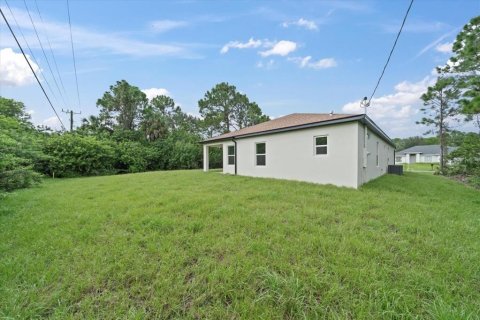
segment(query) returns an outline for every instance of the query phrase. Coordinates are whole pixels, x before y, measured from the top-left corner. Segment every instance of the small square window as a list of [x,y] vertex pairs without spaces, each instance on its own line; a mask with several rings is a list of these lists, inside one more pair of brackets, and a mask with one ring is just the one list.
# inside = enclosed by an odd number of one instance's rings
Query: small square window
[[316,137],[316,145],[327,145],[327,137],[325,136],[321,136],[323,137]]
[[320,146],[316,147],[316,154],[319,155],[323,155],[327,154],[327,147],[325,146]]
[[326,136],[318,136],[314,138],[315,148],[315,155],[327,155],[328,153],[328,137]]
[[266,164],[266,156],[264,155],[257,155],[256,158],[256,162],[257,166],[265,166]]
[[259,154],[265,154],[266,152],[266,147],[265,143],[257,143],[256,146],[256,153]]

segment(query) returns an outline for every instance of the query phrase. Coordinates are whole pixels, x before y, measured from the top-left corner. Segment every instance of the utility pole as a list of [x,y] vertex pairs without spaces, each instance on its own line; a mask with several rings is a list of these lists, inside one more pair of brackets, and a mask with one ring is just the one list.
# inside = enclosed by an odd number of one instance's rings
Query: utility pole
[[77,112],[79,113],[72,111],[74,110],[65,110],[65,112],[62,108],[62,112],[63,112],[70,115],[70,132],[74,131],[73,130],[73,115],[76,114],[81,114],[81,112]]

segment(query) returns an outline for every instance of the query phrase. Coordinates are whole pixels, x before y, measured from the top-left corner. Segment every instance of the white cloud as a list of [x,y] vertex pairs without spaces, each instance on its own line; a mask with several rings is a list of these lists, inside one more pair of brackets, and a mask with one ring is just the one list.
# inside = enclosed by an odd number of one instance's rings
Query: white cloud
[[[5,48],[0,50],[0,84],[10,86],[20,86],[27,85],[34,82],[35,80],[34,76],[23,56],[21,53],[16,53],[10,48]],[[39,72],[39,67],[32,61],[27,54],[27,58],[32,66],[35,72]]]
[[297,49],[297,45],[295,42],[284,40],[278,41],[271,41],[267,39],[262,40],[258,39],[250,38],[247,42],[231,41],[224,45],[220,51],[221,54],[225,54],[233,48],[238,49],[263,48],[267,49],[258,53],[262,56],[267,57],[273,55],[285,56]]
[[[76,50],[84,53],[93,54],[97,56],[104,53],[128,55],[138,57],[163,55],[181,57],[196,57],[190,51],[190,45],[158,43],[144,41],[114,32],[107,32],[97,29],[92,29],[83,27],[76,25],[72,25],[72,31]],[[44,35],[48,35],[50,39],[52,47],[58,54],[71,54],[69,27],[67,23],[51,21],[44,18],[42,22],[35,14],[32,17],[38,32]],[[19,25],[33,49],[40,49],[29,17],[26,11],[16,8],[11,8]],[[10,39],[2,42],[2,46],[13,46],[14,42]],[[9,11],[2,7],[7,19],[13,21]]]
[[264,68],[269,70],[274,68],[275,64],[275,61],[272,59],[269,60],[265,62],[264,61],[260,61],[255,65],[259,68]]
[[256,40],[252,38],[251,37],[248,41],[243,43],[238,41],[231,41],[224,45],[221,50],[220,53],[224,54],[228,52],[228,51],[233,48],[240,49],[257,48],[259,47],[264,43],[260,40]]
[[335,67],[337,66],[337,61],[333,58],[328,58],[320,59],[316,61],[312,61],[312,57],[311,56],[307,56],[305,57],[298,57],[290,58],[289,60],[294,62],[298,64],[301,68],[310,68],[319,70],[320,69],[325,69]]
[[[405,25],[403,29],[404,32],[417,33],[431,33],[440,31],[445,29],[449,26],[443,22],[433,21],[418,21],[412,20]],[[397,33],[400,26],[400,21],[396,21],[392,23],[388,24],[381,25],[385,32],[392,33]]]
[[59,120],[56,116],[53,116],[42,121],[42,124],[54,130],[61,130],[62,128],[61,124]]
[[[432,76],[428,76],[420,81],[414,83],[407,81],[399,82],[394,88],[394,93],[381,96],[377,98],[373,98],[370,105],[367,110],[367,114],[381,126],[391,133],[398,135],[409,135],[422,134],[417,131],[421,128],[415,124],[415,120],[411,118],[418,114],[420,106],[422,106],[421,95],[425,93],[428,87],[434,84],[436,78]],[[362,113],[366,110],[360,106],[360,100],[352,102],[349,102],[342,107],[342,111],[348,113]]]
[[271,48],[271,49],[264,51],[260,51],[259,54],[264,57],[275,55],[285,56],[294,51],[297,49],[297,45],[295,42],[284,40],[283,40],[276,42]]
[[443,53],[447,53],[447,54],[452,52],[453,43],[451,42],[445,42],[447,43],[442,43],[438,44],[435,48],[436,51]]
[[440,44],[443,40],[452,35],[458,31],[458,28],[455,28],[449,32],[444,34],[432,42],[430,43],[421,50],[419,51],[415,57],[416,58],[417,58],[425,53],[431,49],[435,47]]
[[159,20],[151,22],[151,26],[154,31],[157,32],[161,33],[162,32],[166,32],[171,30],[188,26],[190,24],[186,21],[176,20]]
[[309,20],[303,19],[305,18],[300,18],[299,20],[290,22],[283,22],[282,25],[283,27],[287,28],[292,25],[304,28],[308,30],[318,30],[318,25],[314,22],[316,21]]
[[142,92],[144,92],[149,100],[152,100],[154,97],[162,95],[166,96],[170,96],[170,93],[167,89],[163,88],[150,88],[148,89],[143,89]]

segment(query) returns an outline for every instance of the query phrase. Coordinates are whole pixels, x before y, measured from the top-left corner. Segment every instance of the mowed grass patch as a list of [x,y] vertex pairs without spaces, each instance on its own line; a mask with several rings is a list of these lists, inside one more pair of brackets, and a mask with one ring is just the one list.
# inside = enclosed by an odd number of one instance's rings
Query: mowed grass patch
[[193,171],[172,171],[113,176],[46,181],[42,186],[11,194],[0,202],[0,317],[25,318],[165,318],[208,319],[387,318],[476,319],[480,313],[480,192],[441,177],[411,173],[400,176],[389,175],[377,179],[357,190],[297,182],[243,177]]
[[403,164],[404,170],[405,171],[429,171],[434,172],[439,170],[439,163],[414,163],[410,164]]

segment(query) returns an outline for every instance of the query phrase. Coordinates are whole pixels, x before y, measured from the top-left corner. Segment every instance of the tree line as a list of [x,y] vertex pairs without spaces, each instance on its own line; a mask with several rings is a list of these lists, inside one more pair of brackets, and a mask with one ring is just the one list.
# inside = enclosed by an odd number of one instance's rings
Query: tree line
[[[452,55],[445,65],[436,68],[438,78],[433,86],[428,87],[427,92],[421,96],[424,106],[421,110],[423,116],[421,120],[417,122],[430,128],[425,134],[434,134],[441,147],[441,156],[439,173],[446,175],[466,175],[473,184],[480,185],[480,54],[480,16],[477,16],[464,26],[454,42],[452,48]],[[479,134],[473,133],[467,135],[458,149],[451,154],[447,155],[447,147],[450,142],[450,137],[454,131],[455,124],[461,121],[473,121],[478,128]],[[452,165],[448,166],[448,160],[452,160]]]
[[[257,103],[253,102],[244,94],[237,91],[236,87],[227,83],[219,83],[206,93],[198,102],[200,118],[190,115],[183,111],[170,96],[160,95],[150,99],[137,87],[122,79],[113,85],[96,102],[99,113],[83,119],[81,125],[70,133],[56,132],[44,126],[35,127],[22,102],[0,97],[0,190],[9,191],[19,188],[23,188],[39,182],[43,174],[53,177],[69,177],[137,172],[153,170],[188,169],[200,168],[202,163],[202,149],[199,142],[205,138],[269,120]],[[212,155],[212,163],[221,162],[221,152]]]

